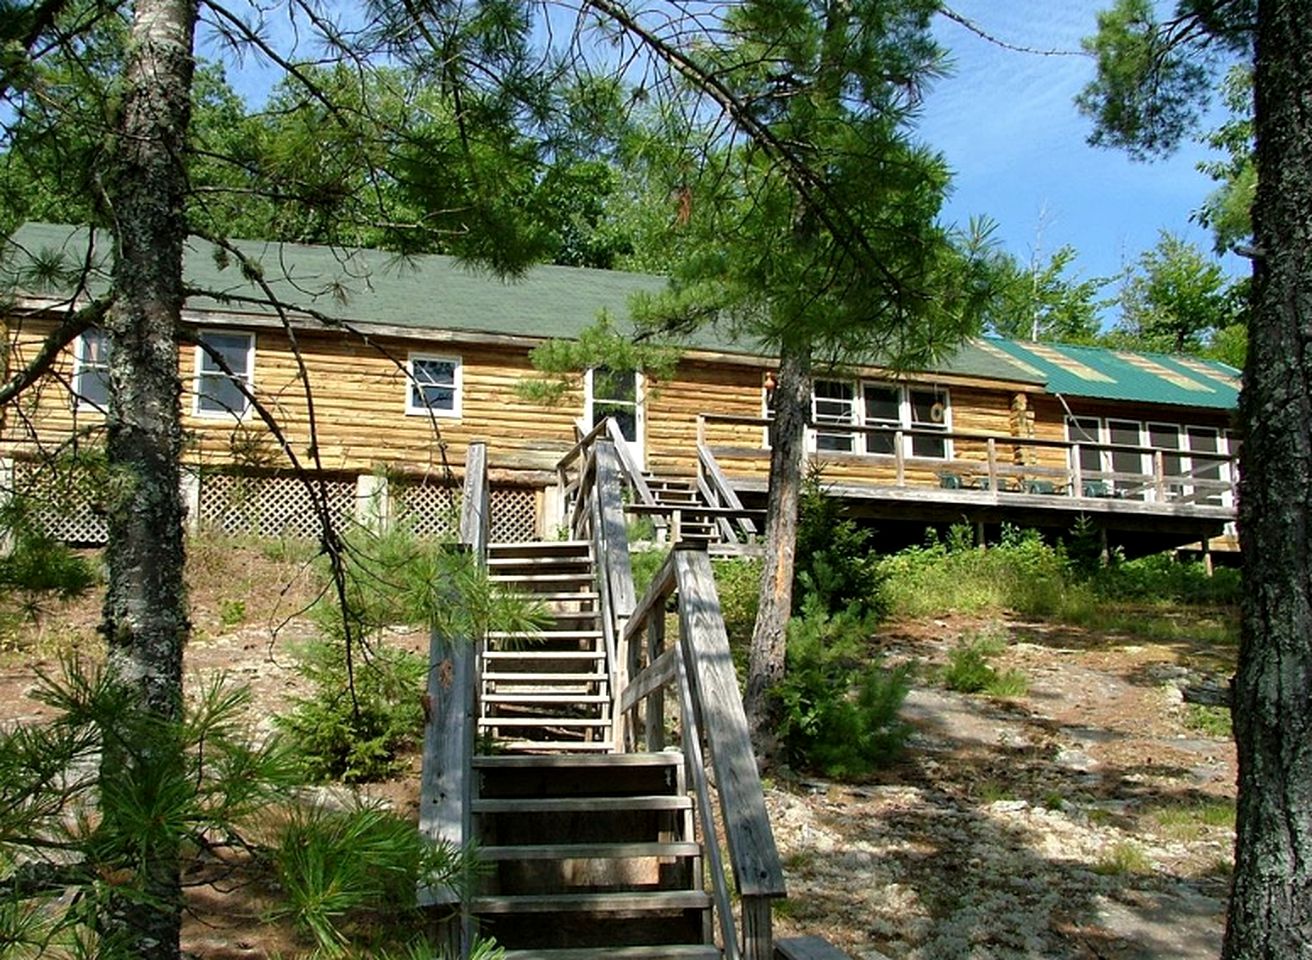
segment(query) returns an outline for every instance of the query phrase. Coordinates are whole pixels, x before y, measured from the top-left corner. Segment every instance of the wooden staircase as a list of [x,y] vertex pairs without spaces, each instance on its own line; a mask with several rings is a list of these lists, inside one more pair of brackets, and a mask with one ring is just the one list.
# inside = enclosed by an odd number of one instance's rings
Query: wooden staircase
[[677,511],[677,532],[670,538],[677,542],[709,544],[719,542],[722,534],[716,521],[707,511],[708,506],[699,492],[696,477],[647,474],[646,481],[658,507],[666,511],[666,515],[673,517]]
[[611,709],[613,664],[608,663],[592,544],[587,541],[489,544],[486,560],[490,579],[507,592],[542,604],[550,620],[537,637],[491,631],[483,644],[478,701],[479,753],[472,759],[472,836],[489,871],[480,881],[469,907],[481,935],[493,938],[516,960],[581,960],[588,957],[719,958],[711,935],[710,896],[701,885],[701,847],[694,837],[693,804],[686,786],[682,753],[616,753]]
[[472,807],[481,856],[490,869],[469,905],[482,935],[495,938],[511,960],[577,960],[610,957],[653,958],[719,958],[721,953],[711,942],[710,896],[701,886],[701,845],[694,839],[692,802],[685,787],[681,753],[631,754],[483,755],[473,759],[477,774]]
[[591,545],[584,541],[489,544],[487,563],[490,580],[508,593],[540,603],[551,621],[540,635],[528,636],[490,631],[483,647],[479,697],[478,733],[500,751],[609,751],[613,749],[610,674],[606,656]]
[[[574,488],[570,541],[488,545],[486,448],[476,442],[468,448],[460,541],[484,563],[492,585],[540,603],[548,613],[546,630],[533,636],[492,630],[477,639],[432,635],[419,827],[426,836],[474,851],[485,868],[451,886],[420,887],[419,905],[439,908],[441,933],[450,956],[468,957],[476,933],[506,947],[509,960],[773,959],[770,902],[785,892],[706,551],[680,539],[643,598],[634,597],[618,453],[613,442],[593,436]],[[694,483],[661,483],[661,495],[691,504],[696,496]],[[722,831],[713,813],[707,766],[714,767]],[[677,628],[666,637],[668,611],[677,611]],[[665,709],[667,690],[676,693],[676,711]],[[728,889],[731,880],[741,894],[736,906]],[[667,749],[667,734],[681,749]]]

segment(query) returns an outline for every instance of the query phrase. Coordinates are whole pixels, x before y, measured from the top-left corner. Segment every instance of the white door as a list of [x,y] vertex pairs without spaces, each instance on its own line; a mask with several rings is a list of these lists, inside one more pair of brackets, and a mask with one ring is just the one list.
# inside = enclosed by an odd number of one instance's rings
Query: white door
[[591,369],[587,372],[585,383],[585,419],[590,430],[608,416],[615,420],[625,440],[627,448],[639,467],[645,467],[645,450],[644,445],[645,423],[641,373],[628,370],[614,370],[604,366]]

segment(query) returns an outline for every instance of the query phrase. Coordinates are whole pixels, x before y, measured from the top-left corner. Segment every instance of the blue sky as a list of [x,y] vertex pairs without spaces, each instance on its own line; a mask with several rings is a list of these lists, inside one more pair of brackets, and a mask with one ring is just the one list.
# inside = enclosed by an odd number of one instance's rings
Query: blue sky
[[[1080,251],[1075,270],[1083,277],[1111,275],[1156,243],[1160,228],[1183,235],[1208,251],[1211,237],[1189,219],[1213,185],[1194,165],[1208,153],[1201,145],[1188,143],[1173,158],[1148,164],[1131,162],[1121,151],[1087,146],[1091,124],[1074,109],[1073,98],[1093,75],[1093,60],[1083,56],[1040,56],[1004,50],[940,16],[934,33],[956,60],[952,76],[936,82],[927,97],[917,132],[926,143],[944,153],[954,173],[954,192],[944,216],[963,225],[971,215],[984,214],[995,220],[1002,245],[1027,263],[1036,248],[1044,258],[1066,243]],[[1097,10],[1109,6],[1109,0],[953,0],[952,8],[994,36],[1014,45],[1049,50],[1079,51],[1081,37],[1093,32]],[[1247,272],[1247,264],[1233,255],[1225,263],[1229,273]]]

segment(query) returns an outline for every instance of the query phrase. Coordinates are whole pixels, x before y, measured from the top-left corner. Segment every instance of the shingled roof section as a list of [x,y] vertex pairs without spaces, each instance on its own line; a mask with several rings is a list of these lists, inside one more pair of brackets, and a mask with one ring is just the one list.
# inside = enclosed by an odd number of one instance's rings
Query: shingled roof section
[[[425,255],[404,258],[381,251],[266,242],[236,241],[243,253],[263,266],[263,277],[278,299],[333,319],[365,327],[386,327],[422,338],[425,329],[544,339],[576,337],[606,310],[619,331],[632,330],[629,303],[633,294],[660,292],[668,282],[660,276],[557,266],[536,266],[517,279],[503,279],[447,256]],[[1209,361],[987,338],[969,341],[921,375],[952,375],[1046,386],[1050,391],[1075,396],[1224,408],[1237,406],[1237,370]],[[276,313],[237,262],[202,240],[188,242],[185,268],[188,285],[203,293],[189,298],[187,308],[199,312],[220,311],[237,321],[242,315],[268,318]],[[58,253],[71,269],[79,268],[85,257],[87,230],[63,225],[29,223],[20,229],[0,254],[8,266]],[[752,356],[770,356],[759,344],[732,338],[726,331],[710,327],[683,339],[683,347]],[[108,239],[97,237],[99,275],[90,284],[93,291],[107,287]],[[50,295],[48,290],[29,290],[34,295]]]
[[1146,352],[986,338],[986,342],[1020,362],[1043,373],[1048,391],[1066,396],[1187,406],[1229,410],[1237,407],[1240,371],[1218,361]]

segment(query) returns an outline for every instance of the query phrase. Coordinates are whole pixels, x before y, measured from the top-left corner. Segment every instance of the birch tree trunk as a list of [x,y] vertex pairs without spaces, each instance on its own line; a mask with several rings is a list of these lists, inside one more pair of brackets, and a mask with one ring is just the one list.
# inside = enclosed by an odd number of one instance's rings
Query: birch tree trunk
[[[182,650],[190,628],[184,584],[183,505],[179,487],[181,442],[177,335],[183,298],[182,253],[185,236],[183,148],[189,117],[195,3],[191,0],[140,0],[135,4],[114,165],[106,191],[115,244],[114,280],[118,299],[107,320],[111,398],[107,427],[107,454],[112,485],[108,499],[108,583],[101,627],[109,648],[109,671],[133,691],[133,709],[106,732],[101,777],[104,790],[130,789],[148,802],[166,803],[150,790],[180,768],[181,758],[173,724],[180,717],[182,702]],[[181,896],[177,832],[152,820],[133,850],[123,852],[100,919],[102,952],[171,960],[179,956]],[[140,829],[140,811],[131,813],[103,800],[108,836]]]
[[779,761],[780,745],[778,738],[778,705],[773,692],[785,675],[786,629],[791,613],[799,502],[805,458],[806,428],[810,418],[811,388],[811,348],[808,342],[783,344],[776,390],[765,534],[766,538],[759,606],[752,637],[744,705],[758,762],[768,767]]
[[1253,210],[1256,249],[1250,343],[1241,406],[1244,427],[1240,519],[1245,581],[1241,646],[1232,704],[1240,774],[1235,871],[1223,957],[1228,958],[1312,958],[1312,530],[1308,529],[1312,499],[1312,191],[1312,19],[1304,2],[1263,0],[1259,4],[1255,92],[1259,187]]

